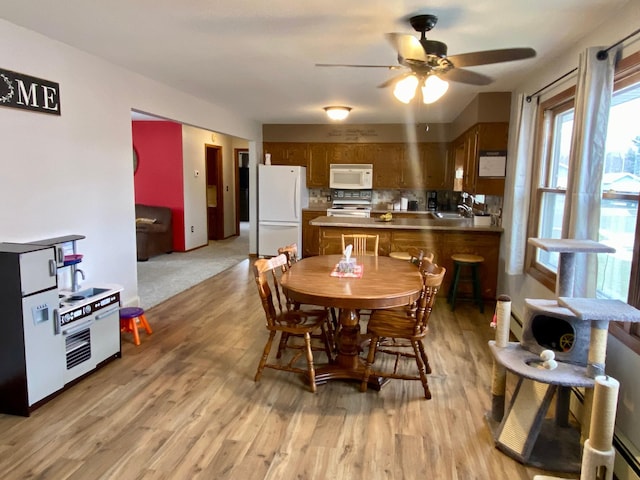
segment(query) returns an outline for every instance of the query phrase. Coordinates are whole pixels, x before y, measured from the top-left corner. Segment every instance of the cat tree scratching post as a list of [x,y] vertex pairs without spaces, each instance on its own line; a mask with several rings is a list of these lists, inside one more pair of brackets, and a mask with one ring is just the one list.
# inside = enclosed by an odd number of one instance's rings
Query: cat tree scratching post
[[[509,342],[504,348],[494,341],[488,342],[496,363],[519,378],[506,415],[498,424],[494,404],[489,422],[498,448],[522,463],[553,471],[580,472],[581,447],[579,431],[569,426],[569,401],[571,388],[584,388],[586,392],[593,393],[594,377],[604,371],[604,356],[606,352],[606,332],[609,321],[633,321],[638,311],[622,302],[602,304],[603,300],[571,298],[575,282],[575,257],[577,253],[615,253],[612,247],[588,240],[554,239],[529,239],[529,243],[546,251],[559,253],[559,262],[555,294],[562,301],[525,299],[525,321],[523,327],[523,337],[521,343]],[[543,369],[539,354],[548,348],[556,352],[557,369]],[[545,417],[555,395],[555,417],[549,420]],[[494,396],[499,393],[491,386]]]

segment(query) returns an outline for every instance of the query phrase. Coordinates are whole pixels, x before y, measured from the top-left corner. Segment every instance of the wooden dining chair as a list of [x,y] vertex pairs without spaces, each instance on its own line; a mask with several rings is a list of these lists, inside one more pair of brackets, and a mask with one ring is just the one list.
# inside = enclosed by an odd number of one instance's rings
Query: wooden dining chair
[[419,268],[422,264],[423,261],[427,261],[433,263],[434,261],[434,252],[426,252],[422,249],[417,247],[409,246],[411,247],[407,247],[407,252],[411,258],[408,260]]
[[344,252],[347,245],[352,244],[353,246],[352,255],[355,257],[364,255],[371,256],[378,256],[379,235],[365,234],[342,234],[342,251]]
[[[428,331],[428,323],[435,300],[446,272],[445,267],[440,267],[430,262],[423,262],[420,268],[423,279],[423,286],[418,303],[415,315],[409,315],[405,312],[393,310],[377,310],[372,313],[368,325],[368,331],[371,336],[364,374],[361,385],[361,391],[366,391],[368,379],[372,375],[388,378],[411,380],[420,380],[423,386],[425,399],[431,399],[431,393],[428,386],[427,373],[432,373],[424,345],[424,339]],[[378,351],[395,355],[395,363],[392,371],[373,368]],[[414,358],[418,370],[418,374],[402,373],[397,370],[401,358]],[[380,339],[392,339],[396,344],[386,342],[381,346]]]
[[[287,258],[286,265],[281,266],[283,273],[293,266],[298,260],[298,250],[297,243],[293,243],[278,249],[278,254],[284,254]],[[331,318],[327,317],[326,326],[328,340],[331,348],[332,357],[335,349],[334,340],[334,330],[337,320],[335,309],[331,308],[329,311]],[[276,358],[280,358],[287,347],[291,334],[287,332],[282,332],[281,334]],[[295,302],[286,296],[287,308],[293,310],[304,308],[299,303]],[[312,339],[318,339],[322,340],[323,333],[319,329],[311,335]],[[324,349],[324,347],[318,347],[312,344],[312,350],[317,350]]]
[[[253,268],[258,291],[265,314],[266,320],[266,325],[269,335],[255,375],[255,382],[260,380],[264,368],[269,368],[298,373],[302,373],[307,375],[311,391],[316,392],[315,373],[311,337],[312,331],[321,330],[324,346],[324,351],[331,362],[331,349],[325,327],[327,319],[327,309],[295,309],[287,307],[287,302],[279,282],[283,266],[287,265],[287,256],[283,254],[268,259],[259,259],[254,262]],[[296,353],[292,355],[288,362],[277,360],[273,362],[268,361],[273,342],[278,332],[297,337],[302,337],[303,345],[287,345],[287,349],[295,349]],[[307,368],[303,369],[295,365],[303,353],[306,357]]]

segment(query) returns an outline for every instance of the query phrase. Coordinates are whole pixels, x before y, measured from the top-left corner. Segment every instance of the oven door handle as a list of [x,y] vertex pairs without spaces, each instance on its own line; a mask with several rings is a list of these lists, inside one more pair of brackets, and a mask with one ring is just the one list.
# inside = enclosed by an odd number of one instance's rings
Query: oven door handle
[[86,329],[90,327],[93,322],[93,318],[90,319],[78,325],[74,325],[74,326],[68,329],[62,330],[62,334],[66,336],[67,335],[71,335],[78,332]]
[[58,309],[54,309],[54,315],[53,319],[54,327],[54,335],[59,335],[60,333],[61,327],[60,320],[61,322],[59,311]]
[[100,320],[107,317],[111,315],[115,312],[119,310],[119,308],[121,307],[117,306],[116,307],[104,312],[102,312],[96,315],[95,318],[96,321]]

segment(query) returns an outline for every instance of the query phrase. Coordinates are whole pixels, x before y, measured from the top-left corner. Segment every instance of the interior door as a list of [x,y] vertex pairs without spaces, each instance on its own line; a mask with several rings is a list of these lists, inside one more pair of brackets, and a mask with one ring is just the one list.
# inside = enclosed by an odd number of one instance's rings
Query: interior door
[[222,149],[218,146],[206,145],[206,158],[207,200],[208,236],[208,240],[220,240],[225,238],[224,233],[224,187],[222,153]]

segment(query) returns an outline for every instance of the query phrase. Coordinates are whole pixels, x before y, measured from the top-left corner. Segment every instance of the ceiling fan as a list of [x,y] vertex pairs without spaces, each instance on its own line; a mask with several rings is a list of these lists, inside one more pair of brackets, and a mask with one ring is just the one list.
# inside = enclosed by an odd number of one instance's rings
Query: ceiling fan
[[421,34],[419,41],[415,36],[397,33],[389,33],[385,35],[397,52],[399,65],[318,64],[319,67],[344,67],[387,68],[393,70],[404,68],[410,69],[381,84],[379,88],[394,86],[394,96],[404,103],[409,103],[414,97],[419,85],[422,85],[423,103],[432,103],[441,97],[449,87],[446,80],[480,86],[491,84],[493,78],[459,67],[465,67],[519,60],[533,57],[537,54],[533,48],[514,48],[480,51],[457,55],[447,56],[447,45],[443,42],[426,39],[426,33],[435,27],[438,19],[436,15],[422,14],[409,17],[409,22],[414,29]]

